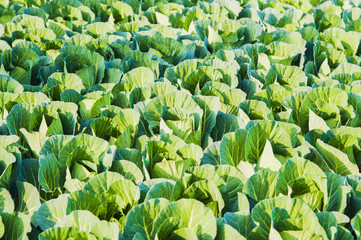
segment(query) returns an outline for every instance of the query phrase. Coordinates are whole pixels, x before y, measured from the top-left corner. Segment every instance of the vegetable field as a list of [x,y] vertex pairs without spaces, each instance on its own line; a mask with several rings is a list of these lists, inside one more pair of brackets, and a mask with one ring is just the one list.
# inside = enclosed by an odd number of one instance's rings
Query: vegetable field
[[208,0],[0,0],[0,238],[7,240],[67,240],[212,240],[263,240],[322,240],[361,239],[361,0]]

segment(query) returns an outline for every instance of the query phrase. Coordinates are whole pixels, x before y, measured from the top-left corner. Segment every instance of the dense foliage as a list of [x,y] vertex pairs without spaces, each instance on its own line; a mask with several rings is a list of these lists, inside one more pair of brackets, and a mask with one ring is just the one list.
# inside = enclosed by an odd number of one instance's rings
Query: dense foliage
[[182,0],[0,0],[0,239],[78,239],[100,240],[231,239],[361,239],[361,0],[355,0],[216,0],[210,1]]

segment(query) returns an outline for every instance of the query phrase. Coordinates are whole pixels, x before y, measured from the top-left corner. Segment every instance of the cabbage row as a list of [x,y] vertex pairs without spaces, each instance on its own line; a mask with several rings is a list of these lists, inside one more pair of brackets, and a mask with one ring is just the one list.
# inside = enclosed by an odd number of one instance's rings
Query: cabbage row
[[314,240],[361,239],[361,0],[355,0],[257,0],[125,0],[0,0],[0,238],[12,240],[25,239],[154,240],[179,239],[193,240],[264,239],[310,239]]

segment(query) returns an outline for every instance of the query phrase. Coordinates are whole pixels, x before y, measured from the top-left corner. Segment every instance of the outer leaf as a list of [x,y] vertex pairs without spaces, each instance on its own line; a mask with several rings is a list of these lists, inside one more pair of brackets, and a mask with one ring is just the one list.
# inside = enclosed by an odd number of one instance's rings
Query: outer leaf
[[61,195],[56,199],[54,199],[47,201],[41,205],[36,215],[36,219],[41,229],[44,230],[54,227],[56,223],[60,221],[60,219],[61,219],[66,216],[67,212],[68,199],[68,195]]
[[61,192],[65,181],[66,169],[60,165],[56,158],[52,155],[48,154],[50,155],[42,156],[40,158],[39,181],[43,189],[48,192],[54,192],[59,189]]
[[4,223],[5,230],[4,234],[2,238],[2,239],[11,240],[13,239],[26,240],[28,239],[27,234],[31,231],[30,218],[26,215],[27,214],[14,212],[15,213],[3,213],[1,214],[3,225]]
[[14,210],[14,203],[9,192],[4,188],[1,188],[0,191],[0,212],[3,213],[3,212],[12,213]]
[[242,129],[239,129],[232,133],[228,133],[224,135],[220,144],[220,156],[221,164],[225,164],[237,167],[240,161],[244,161],[245,159],[245,145],[247,137],[247,131]]
[[153,230],[153,225],[154,221],[159,213],[165,206],[169,204],[169,201],[161,198],[162,199],[152,199],[132,208],[130,212],[128,213],[125,221],[124,232],[124,236],[125,240],[131,240],[137,234],[143,237],[139,239],[146,239],[151,240],[151,234]]
[[318,139],[316,144],[316,148],[320,153],[330,168],[337,173],[343,176],[345,176],[349,174],[357,174],[359,173],[359,169],[357,165],[349,160],[347,155],[339,150],[325,143]]
[[200,202],[196,200],[190,199],[182,199],[175,202],[169,204],[161,210],[154,222],[152,236],[156,236],[155,235],[158,229],[162,224],[165,220],[171,217],[174,218],[179,219],[187,225],[191,230],[197,234],[198,239],[204,239],[215,238],[217,229],[216,220],[211,210],[207,208]]
[[90,232],[93,227],[98,223],[101,221],[98,218],[88,211],[84,210],[77,210],[64,217],[58,222],[56,224],[54,227],[76,227],[81,231]]
[[37,189],[32,185],[30,183],[22,182],[17,182],[16,184],[18,193],[17,197],[18,201],[17,203],[16,210],[18,212],[22,212],[28,215],[31,219],[31,221],[34,226],[38,225],[36,220],[36,216],[34,214],[39,208],[41,206],[39,193]]
[[360,237],[361,227],[361,214],[360,212],[351,220],[351,224],[353,229],[355,233],[358,238]]

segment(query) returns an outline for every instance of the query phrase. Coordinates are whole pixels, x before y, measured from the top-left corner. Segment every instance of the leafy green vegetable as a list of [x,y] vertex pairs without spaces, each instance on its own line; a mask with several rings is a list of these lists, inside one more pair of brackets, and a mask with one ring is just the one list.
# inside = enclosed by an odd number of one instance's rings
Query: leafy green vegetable
[[293,1],[233,0],[1,0],[0,5],[0,239],[75,239],[108,240],[227,239],[361,239],[361,0],[297,0]]

